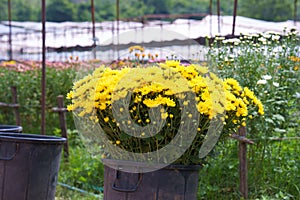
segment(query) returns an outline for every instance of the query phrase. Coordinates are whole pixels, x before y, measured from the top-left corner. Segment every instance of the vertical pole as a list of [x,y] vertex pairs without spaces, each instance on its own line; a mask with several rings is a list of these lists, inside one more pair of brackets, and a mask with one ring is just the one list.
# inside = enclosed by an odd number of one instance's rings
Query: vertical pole
[[9,31],[9,39],[8,37],[9,48],[8,52],[9,56],[9,60],[12,60],[13,59],[12,54],[12,34],[11,19],[11,0],[8,0],[8,15]]
[[220,33],[220,0],[217,0],[217,8],[218,22],[218,33]]
[[[241,141],[239,141],[239,169],[240,187],[240,192],[243,198],[246,199],[248,198],[248,185],[247,181],[248,177],[247,160],[247,145],[245,142]],[[243,126],[238,129],[238,135],[241,137],[245,137],[246,135],[246,127]]]
[[233,19],[232,32],[232,36],[234,36],[235,32],[235,25],[236,21],[237,7],[238,0],[235,0],[234,2],[234,6]]
[[212,36],[212,0],[210,0],[209,10],[210,20],[210,36]]
[[[14,86],[11,87],[12,95],[12,103],[14,104],[18,104],[17,91],[16,87]],[[20,126],[21,124],[19,109],[18,107],[15,107],[13,108],[14,110],[16,121],[16,125]]]
[[92,21],[92,31],[93,41],[94,43],[93,44],[95,48],[96,45],[95,30],[95,22],[94,7],[94,0],[91,0],[91,7]]
[[94,9],[95,11],[94,6],[94,0],[91,0],[91,9],[92,25],[92,30],[93,46],[93,51],[92,49],[93,53],[93,59],[96,59],[96,51],[95,46],[96,48],[96,43],[95,28],[95,20]]
[[116,0],[116,13],[117,27],[117,56],[119,60],[119,23],[120,17],[119,13],[120,15],[119,10],[119,0]]
[[[64,107],[64,96],[62,95],[58,95],[60,96],[57,96],[58,109],[62,109],[58,111],[60,124],[61,132],[61,136],[67,139],[68,139],[67,130],[66,117],[65,111],[61,110],[66,107]],[[64,145],[64,156],[67,161],[68,159],[69,152],[68,145],[68,140],[67,141]]]
[[45,44],[45,39],[46,39],[45,35],[45,31],[46,13],[46,0],[42,0],[42,81],[41,85],[42,85],[41,91],[42,89],[41,106],[41,134],[44,135],[45,135],[46,130],[45,126],[46,122],[45,115],[46,107],[45,102],[46,104],[46,66],[45,61],[46,63],[45,49],[46,51]]
[[294,26],[296,26],[297,16],[297,0],[294,0]]

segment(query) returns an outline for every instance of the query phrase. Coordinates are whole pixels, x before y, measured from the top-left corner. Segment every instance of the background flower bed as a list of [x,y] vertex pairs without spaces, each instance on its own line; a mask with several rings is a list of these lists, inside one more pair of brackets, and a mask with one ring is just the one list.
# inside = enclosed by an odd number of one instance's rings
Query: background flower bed
[[[219,72],[223,77],[232,76],[241,81],[243,86],[247,86],[254,90],[265,105],[265,118],[248,125],[248,136],[255,141],[255,145],[249,146],[248,154],[249,162],[249,199],[300,199],[300,167],[298,162],[300,158],[300,140],[293,139],[278,141],[273,138],[291,138],[300,137],[299,124],[299,64],[299,42],[296,36],[290,33],[287,37],[278,39],[270,33],[271,36],[263,37],[260,42],[253,43],[253,37],[258,41],[261,36],[244,36],[242,40],[235,45],[229,41],[218,40],[219,45],[215,44],[209,53],[212,63],[219,67]],[[219,154],[210,160],[200,173],[199,190],[199,199],[239,199],[237,142],[229,139],[218,146]],[[11,97],[10,88],[11,84],[16,84],[18,91],[20,104],[24,106],[21,110],[23,125],[26,132],[38,133],[40,128],[39,120],[40,112],[38,107],[40,99],[40,74],[38,70],[28,71],[24,73],[13,71],[0,67],[0,102],[10,102]],[[70,160],[69,164],[63,161],[58,181],[83,189],[92,193],[98,194],[102,183],[101,172],[102,167],[100,161],[89,155],[84,146],[79,145],[80,139],[72,131],[70,139]],[[48,84],[48,107],[56,106],[56,95],[65,94],[71,89],[73,80],[75,76],[75,68],[60,70],[47,68]],[[67,189],[59,185],[57,194],[65,199],[97,199],[96,197]],[[47,118],[47,127],[48,134],[59,134],[57,114],[49,112]],[[13,111],[1,108],[0,117],[0,123],[8,124],[14,123]],[[68,114],[68,128],[74,129],[72,116]],[[262,48],[266,49],[263,55]],[[234,55],[240,56],[235,59]],[[84,161],[86,165],[82,165]]]
[[[247,125],[248,135],[256,144],[250,145],[248,151],[249,167],[249,198],[253,199],[257,198],[262,199],[298,199],[300,196],[299,184],[300,186],[300,166],[296,164],[299,159],[300,143],[299,137],[300,109],[299,88],[300,84],[299,61],[299,51],[300,53],[299,40],[295,31],[286,31],[282,37],[277,33],[271,33],[248,35],[241,36],[240,39],[226,40],[220,38],[213,43],[209,55],[212,64],[219,68],[219,73],[224,77],[234,77],[244,86],[250,87],[263,102],[265,109],[265,118],[255,119]],[[218,158],[211,160],[202,173],[208,174],[204,181],[200,182],[200,187],[204,187],[200,196],[222,199],[235,199],[238,195],[236,188],[238,177],[237,151],[232,148],[236,146],[236,142],[229,140],[221,148],[221,152]],[[210,180],[220,180],[213,182]],[[283,138],[278,140],[274,138]],[[227,177],[222,179],[218,177]]]
[[[18,95],[18,102],[20,105],[21,124],[23,128],[23,132],[32,133],[40,133],[41,113],[40,109],[41,107],[41,66],[42,66],[41,62],[29,61],[15,62],[17,61],[8,61],[0,63],[0,102],[11,103],[12,99],[11,86],[16,86]],[[79,62],[76,58],[70,58],[70,60],[65,62],[46,62],[47,71],[46,80],[47,80],[46,97],[46,105],[47,109],[46,114],[46,128],[47,134],[51,134],[59,125],[57,113],[51,111],[52,108],[57,106],[57,102],[56,97],[59,95],[63,95],[72,88],[73,82],[76,76],[77,68],[79,65],[88,69],[96,64],[92,61],[88,63]],[[0,118],[0,124],[15,124],[15,118],[12,110],[1,107]],[[73,123],[72,114],[68,112],[67,117],[67,124],[70,129],[74,129],[75,127]]]

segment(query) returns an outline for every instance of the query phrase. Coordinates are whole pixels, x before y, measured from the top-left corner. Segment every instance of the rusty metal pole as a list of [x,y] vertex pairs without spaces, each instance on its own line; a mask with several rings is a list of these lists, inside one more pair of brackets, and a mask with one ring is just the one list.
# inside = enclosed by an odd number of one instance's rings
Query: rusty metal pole
[[119,0],[116,0],[116,13],[117,27],[117,57],[119,60],[119,22],[120,18],[119,7]]
[[212,0],[210,0],[209,8],[210,22],[210,36],[212,36]]
[[96,44],[95,33],[95,22],[94,7],[94,0],[91,0],[91,7],[92,21],[92,33],[94,44],[93,42],[94,48]]
[[217,8],[218,22],[218,32],[219,34],[221,30],[219,29],[221,29],[220,26],[220,0],[217,0]]
[[91,9],[92,25],[92,30],[93,46],[93,51],[92,49],[93,53],[93,58],[96,59],[96,51],[95,46],[96,48],[96,43],[95,28],[95,19],[94,10],[95,12],[94,5],[94,0],[91,0]]
[[45,42],[46,38],[45,31],[46,13],[46,0],[42,0],[42,79],[41,86],[42,84],[41,91],[42,89],[41,98],[41,134],[44,135],[45,135],[46,129],[45,127],[46,121],[45,113],[46,109],[46,70],[46,49]]
[[12,54],[12,34],[11,19],[11,0],[8,0],[8,15],[9,31],[9,36],[8,40],[9,46],[8,54],[9,56],[9,60],[12,60],[13,59]]
[[233,19],[232,32],[232,36],[234,36],[235,32],[235,25],[236,21],[237,7],[238,0],[235,0],[234,3]]

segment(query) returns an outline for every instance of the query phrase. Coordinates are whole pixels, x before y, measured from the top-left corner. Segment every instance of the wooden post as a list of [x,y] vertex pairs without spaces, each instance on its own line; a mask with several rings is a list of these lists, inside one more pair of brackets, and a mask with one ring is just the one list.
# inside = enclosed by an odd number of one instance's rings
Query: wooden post
[[[65,107],[64,106],[64,96],[62,95],[60,95],[56,97],[58,98],[57,99],[58,106],[59,107],[51,109],[55,112],[58,112],[59,116],[60,125],[61,131],[61,136],[67,139],[69,139],[68,138],[67,133],[66,115],[65,112],[67,111]],[[64,145],[64,156],[67,161],[68,159],[69,152],[68,145],[68,140],[67,140],[65,144]]]
[[[240,187],[240,191],[243,198],[246,199],[248,198],[248,185],[247,180],[248,176],[247,161],[247,143],[240,140],[239,143],[239,153],[238,151],[239,157],[239,169]],[[243,138],[246,137],[246,127],[243,126],[238,129],[238,135]]]
[[[14,106],[16,107],[13,107],[15,115],[16,121],[16,125],[20,126],[21,124],[19,109],[19,106]],[[17,95],[17,90],[15,86],[13,86],[11,87],[12,95],[12,103],[17,105],[18,104]]]

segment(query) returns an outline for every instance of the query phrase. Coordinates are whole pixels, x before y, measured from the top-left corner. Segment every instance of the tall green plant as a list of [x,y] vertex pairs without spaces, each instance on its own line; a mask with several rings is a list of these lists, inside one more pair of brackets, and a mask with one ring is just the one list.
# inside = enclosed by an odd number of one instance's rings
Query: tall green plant
[[[38,69],[21,72],[16,71],[5,68],[0,68],[1,79],[0,80],[0,102],[11,103],[12,96],[11,93],[11,86],[16,86],[18,94],[18,102],[20,106],[21,123],[24,132],[31,133],[40,133],[41,113],[41,70]],[[60,70],[53,68],[47,68],[47,73],[46,78],[47,82],[46,95],[46,127],[48,134],[52,133],[54,128],[59,126],[58,114],[51,111],[52,107],[57,107],[57,101],[56,97],[59,95],[65,95],[72,87],[72,83],[75,77],[75,70],[71,68],[62,70]],[[0,117],[0,124],[16,124],[12,109],[5,109],[1,108]],[[71,113],[67,115],[68,125],[72,128],[74,127]]]

